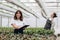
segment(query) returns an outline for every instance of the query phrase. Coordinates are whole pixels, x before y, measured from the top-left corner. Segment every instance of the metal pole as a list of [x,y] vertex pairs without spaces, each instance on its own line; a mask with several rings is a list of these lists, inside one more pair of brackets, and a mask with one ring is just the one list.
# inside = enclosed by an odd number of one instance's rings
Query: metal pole
[[37,17],[36,19],[36,29],[37,27]]
[[2,15],[1,17],[1,28],[2,26]]
[[8,28],[9,26],[9,16],[8,18]]
[[[58,0],[56,0],[57,4],[57,14],[58,12],[58,3],[59,5]],[[57,28],[58,26],[58,16],[57,18]]]

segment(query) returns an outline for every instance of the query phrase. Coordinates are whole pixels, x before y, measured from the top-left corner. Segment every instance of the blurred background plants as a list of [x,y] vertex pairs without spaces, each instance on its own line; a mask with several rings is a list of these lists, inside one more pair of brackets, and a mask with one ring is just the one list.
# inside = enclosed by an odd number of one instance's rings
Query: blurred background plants
[[[54,34],[54,30],[46,30],[42,28],[27,28],[24,30],[24,34],[15,34],[13,33],[14,29],[10,27],[6,28],[8,27],[0,27],[0,40],[47,40],[51,37],[48,37],[51,35],[55,38]],[[53,39],[52,37],[51,40]],[[54,39],[54,40],[55,40],[55,39]]]
[[[24,34],[34,34],[45,35],[50,35],[54,33],[54,30],[46,30],[42,28],[27,28],[24,30]],[[0,27],[0,33],[6,32],[7,33],[13,33],[14,29],[10,27]]]

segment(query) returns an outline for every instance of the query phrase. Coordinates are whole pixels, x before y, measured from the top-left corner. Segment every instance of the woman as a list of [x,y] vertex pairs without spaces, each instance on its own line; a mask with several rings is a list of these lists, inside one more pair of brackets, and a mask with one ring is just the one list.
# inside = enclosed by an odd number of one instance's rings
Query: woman
[[24,23],[23,22],[23,16],[21,11],[19,10],[17,10],[14,16],[14,19],[13,19],[11,24],[14,28],[14,33],[16,34],[20,33],[23,34],[23,29],[25,28],[22,28]]
[[48,30],[52,29],[50,28],[54,26],[54,21],[53,23],[54,18],[58,17],[57,16],[56,13],[52,13],[50,17],[44,16],[42,12],[42,16],[46,19],[47,19],[44,29]]

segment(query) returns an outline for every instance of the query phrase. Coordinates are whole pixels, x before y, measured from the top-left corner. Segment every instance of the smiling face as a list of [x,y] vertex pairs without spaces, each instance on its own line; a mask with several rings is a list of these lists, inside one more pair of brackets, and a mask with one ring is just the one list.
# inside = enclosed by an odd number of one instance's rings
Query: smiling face
[[20,19],[18,20],[23,21],[23,16],[21,11],[19,10],[17,10],[14,16],[14,19],[16,20]]
[[18,11],[16,15],[17,19],[20,19],[21,15]]

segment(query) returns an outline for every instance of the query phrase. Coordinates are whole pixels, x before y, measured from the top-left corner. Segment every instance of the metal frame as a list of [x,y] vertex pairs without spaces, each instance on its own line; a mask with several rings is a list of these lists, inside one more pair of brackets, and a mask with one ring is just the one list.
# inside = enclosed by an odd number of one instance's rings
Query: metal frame
[[42,6],[44,5],[41,0],[39,1],[40,0],[35,0],[39,6],[40,8],[41,6],[41,9],[45,14],[47,16],[45,9],[46,8]]
[[[12,6],[2,3],[1,4],[7,7],[12,8],[15,10],[19,10],[17,9],[12,7]],[[20,10],[25,14],[23,15],[30,16],[24,12],[24,10]],[[6,8],[5,10],[7,11]],[[12,5],[13,5],[13,4],[12,3]],[[4,9],[4,8],[3,7],[3,9]],[[10,10],[10,12],[11,12],[11,11]],[[12,11],[12,13],[13,13],[13,12]]]
[[20,3],[16,0],[6,0],[6,1],[18,6],[19,7],[24,10],[28,12],[34,16],[38,18],[40,18],[34,14],[35,12],[27,7],[23,4]]

